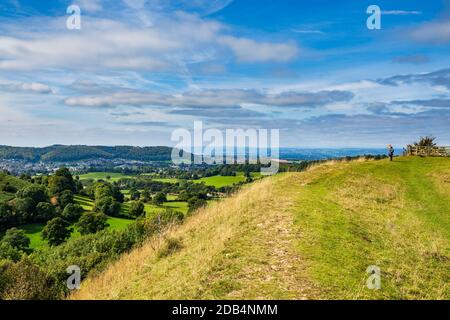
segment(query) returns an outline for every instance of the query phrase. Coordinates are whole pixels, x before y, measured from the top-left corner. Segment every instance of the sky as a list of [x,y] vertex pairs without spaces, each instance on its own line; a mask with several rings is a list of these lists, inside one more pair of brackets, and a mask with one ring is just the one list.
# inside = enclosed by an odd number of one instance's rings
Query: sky
[[[226,129],[279,129],[281,147],[383,147],[390,143],[400,147],[415,141],[419,136],[434,135],[440,145],[450,145],[450,0],[344,0],[340,1],[320,0],[76,0],[70,1],[0,0],[0,145],[29,146],[45,146],[55,144],[120,145],[173,145],[170,134],[178,128],[192,129],[195,121],[202,121],[205,128]],[[367,7],[377,4],[381,10],[381,29],[367,28]],[[67,8],[74,3],[81,9],[81,29],[69,29]]]

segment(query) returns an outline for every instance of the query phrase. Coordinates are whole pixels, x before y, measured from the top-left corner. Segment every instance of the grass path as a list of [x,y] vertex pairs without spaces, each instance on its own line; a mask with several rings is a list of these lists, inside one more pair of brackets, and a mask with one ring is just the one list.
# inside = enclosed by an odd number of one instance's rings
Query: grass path
[[[393,162],[377,161],[342,163],[333,162],[313,168],[307,172],[282,174],[247,186],[236,196],[211,205],[188,219],[185,224],[170,230],[163,236],[152,239],[143,247],[125,255],[97,278],[91,278],[82,284],[82,289],[70,298],[77,299],[449,299],[450,241],[449,235],[450,203],[450,159],[400,158]],[[366,285],[368,276],[366,268],[376,264],[381,270],[381,290],[369,290]]]
[[[288,211],[292,195],[283,190],[284,182],[279,184],[274,181],[287,181],[289,176],[281,176],[274,179],[257,182],[252,188],[247,188],[234,198],[224,200],[215,204],[191,217],[187,223],[171,231],[162,238],[154,239],[144,247],[124,256],[99,278],[88,280],[74,298],[88,299],[92,298],[109,299],[149,299],[244,298],[267,298],[274,297],[287,299],[303,298],[302,291],[304,284],[296,280],[291,271],[298,268],[299,261],[294,250],[294,234],[289,230],[294,222]],[[165,246],[168,239],[177,239],[185,249],[161,259],[158,254]],[[263,281],[251,281],[258,274],[268,275]],[[267,218],[263,213],[276,210],[278,214]],[[127,277],[115,277],[121,274],[126,271]],[[154,284],[162,281],[163,286]]]

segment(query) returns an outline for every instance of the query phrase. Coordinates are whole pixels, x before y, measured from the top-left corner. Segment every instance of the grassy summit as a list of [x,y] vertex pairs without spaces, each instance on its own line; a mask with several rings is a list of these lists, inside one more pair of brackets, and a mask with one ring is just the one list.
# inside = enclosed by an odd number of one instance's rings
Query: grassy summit
[[[71,297],[77,299],[274,299],[449,299],[450,237],[450,158],[400,158],[391,163],[387,160],[344,163],[333,162],[313,168],[307,172],[282,174],[253,183],[234,197],[212,204],[187,220],[183,225],[168,231],[163,237],[152,239],[144,246],[124,256],[98,277],[86,280],[79,291]],[[381,290],[369,290],[365,284],[369,275],[365,271],[370,264],[381,268]]]

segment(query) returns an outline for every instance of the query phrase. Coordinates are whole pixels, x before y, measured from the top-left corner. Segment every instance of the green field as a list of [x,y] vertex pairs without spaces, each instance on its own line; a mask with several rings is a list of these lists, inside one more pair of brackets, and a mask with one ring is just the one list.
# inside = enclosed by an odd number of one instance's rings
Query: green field
[[154,181],[166,183],[176,183],[184,180],[173,178],[157,178],[155,179],[151,179]]
[[7,185],[13,186],[14,187],[18,190],[28,185],[29,183],[18,178],[2,173],[0,173],[0,202],[8,201],[14,198],[15,193],[13,192],[7,192],[3,191],[4,187]]
[[[97,181],[97,180],[112,181],[112,182],[117,181],[122,178],[131,178],[135,176],[133,176],[125,175],[120,173],[104,172],[90,172],[90,173],[79,175],[80,180],[87,180],[91,179]],[[106,179],[109,177],[111,179]]]
[[[40,223],[36,223],[34,224],[30,224],[18,227],[20,229],[24,230],[26,234],[30,239],[30,249],[40,249],[48,247],[48,246],[45,240],[42,240],[41,235],[42,231],[46,224]],[[113,217],[109,217],[107,221],[109,225],[108,230],[120,230],[125,228],[135,220],[122,218]],[[75,226],[71,235],[71,239],[81,236],[81,235],[77,230]]]
[[[198,183],[205,183],[205,185],[210,186],[214,186],[215,188],[219,188],[227,186],[231,186],[238,183],[243,182],[245,182],[246,179],[243,172],[238,172],[236,176],[217,176],[207,177],[196,180],[192,180],[193,182]],[[253,179],[257,179],[261,178],[261,174],[259,172],[257,173],[253,173],[252,171],[251,175]]]
[[[237,172],[236,176],[217,176],[207,177],[196,180],[186,180],[174,178],[156,178],[151,180],[166,183],[175,183],[183,181],[191,181],[195,183],[204,183],[208,186],[213,186],[219,188],[227,186],[231,186],[236,183],[245,182],[244,172]],[[84,174],[79,176],[81,180],[85,180],[89,179],[98,180],[100,179],[113,182],[118,180],[122,178],[132,178],[137,176],[124,175],[119,173],[99,172],[90,172],[92,173]],[[261,174],[258,172],[252,172],[251,175],[253,179],[257,179],[261,178]],[[153,174],[143,174],[140,176],[151,178]],[[127,195],[127,190],[123,190],[122,192]],[[111,179],[105,179],[108,175]]]

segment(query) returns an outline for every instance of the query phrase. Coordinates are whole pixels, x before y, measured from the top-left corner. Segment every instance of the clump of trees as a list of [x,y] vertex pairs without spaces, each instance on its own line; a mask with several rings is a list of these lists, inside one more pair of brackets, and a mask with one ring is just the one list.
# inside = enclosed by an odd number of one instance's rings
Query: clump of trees
[[[29,257],[17,256],[13,259],[1,260],[6,258],[1,256],[2,250],[0,250],[0,299],[56,299],[63,298],[68,292],[65,282],[67,278],[66,267],[75,264],[81,267],[82,278],[86,277],[92,271],[101,270],[107,263],[116,259],[122,254],[142,244],[145,239],[163,230],[167,225],[179,222],[184,215],[168,210],[152,219],[138,219],[124,230],[118,231],[104,230],[81,237],[71,239],[64,243],[49,250],[32,253]],[[1,241],[0,246],[9,246],[5,242]],[[12,251],[17,254],[17,250]]]
[[430,136],[426,136],[424,137],[420,137],[420,139],[416,142],[413,143],[413,146],[430,147],[434,147],[437,145],[435,141],[436,139],[436,137]]
[[79,220],[76,225],[80,234],[84,235],[89,234],[96,233],[104,229],[109,226],[107,222],[107,216],[100,212],[88,212],[83,214]]

